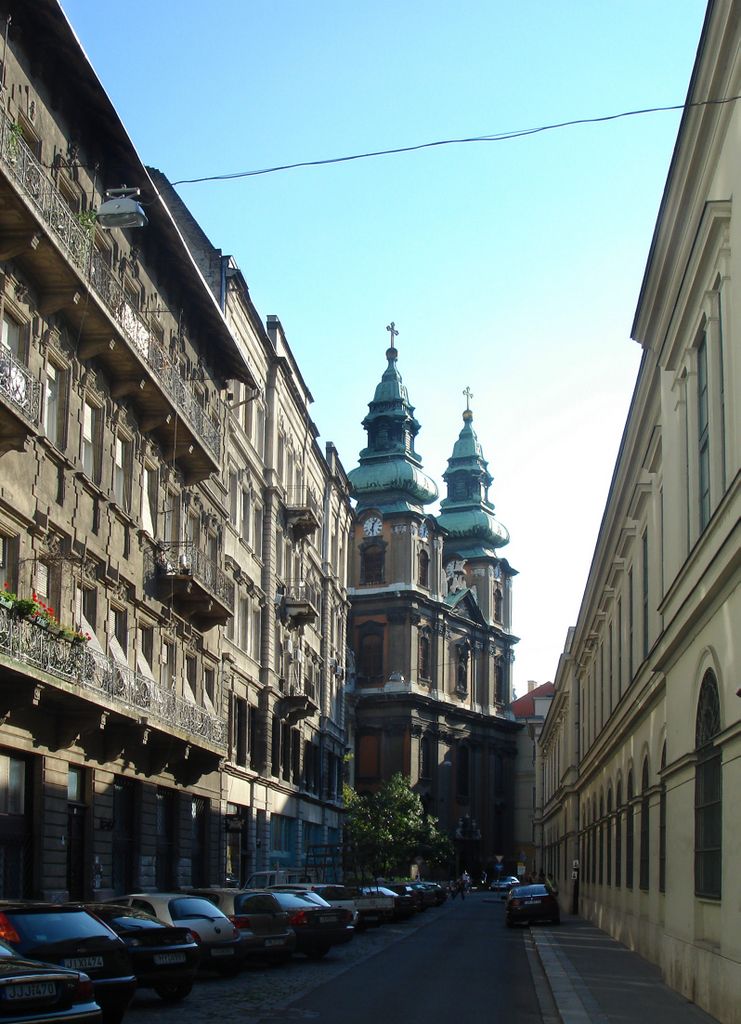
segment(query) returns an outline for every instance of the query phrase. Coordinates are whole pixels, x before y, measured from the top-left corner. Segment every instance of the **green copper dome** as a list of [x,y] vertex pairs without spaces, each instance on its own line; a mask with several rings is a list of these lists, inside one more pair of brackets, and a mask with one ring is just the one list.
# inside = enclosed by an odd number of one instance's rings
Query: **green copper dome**
[[469,408],[462,413],[464,423],[443,477],[447,485],[447,496],[441,503],[441,511],[436,521],[447,531],[446,547],[453,547],[460,556],[465,558],[496,557],[496,549],[509,543],[509,534],[505,527],[495,518],[493,505],[488,501],[488,489],[493,481],[480,444],[472,427],[473,414]]
[[421,511],[421,507],[435,500],[438,495],[436,484],[423,472],[421,460],[414,448],[414,440],[420,428],[397,366],[398,350],[392,345],[386,352],[388,364],[369,404],[369,411],[362,423],[368,435],[368,445],[359,454],[360,465],[348,473],[353,495],[358,501],[357,511],[372,507],[387,511]]

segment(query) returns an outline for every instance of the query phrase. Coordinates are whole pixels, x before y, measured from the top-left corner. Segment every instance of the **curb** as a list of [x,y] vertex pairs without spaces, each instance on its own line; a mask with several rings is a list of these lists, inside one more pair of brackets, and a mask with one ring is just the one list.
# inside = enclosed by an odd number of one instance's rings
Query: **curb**
[[536,931],[530,928],[530,935],[550,988],[553,999],[562,1024],[609,1024],[609,1018],[603,1013],[567,956],[561,950],[548,932]]

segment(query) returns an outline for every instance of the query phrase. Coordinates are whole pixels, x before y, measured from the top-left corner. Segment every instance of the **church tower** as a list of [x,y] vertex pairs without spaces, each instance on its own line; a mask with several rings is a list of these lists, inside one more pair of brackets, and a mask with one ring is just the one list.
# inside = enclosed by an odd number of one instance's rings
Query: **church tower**
[[507,713],[510,651],[516,640],[509,632],[508,607],[509,581],[514,573],[497,552],[509,539],[487,498],[491,479],[467,409],[463,427],[444,476],[449,491],[437,518],[425,510],[439,496],[434,481],[425,473],[414,445],[420,428],[398,369],[395,326],[391,324],[387,364],[363,423],[369,439],[356,467],[348,474],[357,512],[349,572],[351,671],[348,688],[352,781],[359,793],[373,791],[396,772],[402,772],[454,842],[457,860],[449,870],[493,871],[497,856],[514,859],[507,844],[511,829],[516,724]]

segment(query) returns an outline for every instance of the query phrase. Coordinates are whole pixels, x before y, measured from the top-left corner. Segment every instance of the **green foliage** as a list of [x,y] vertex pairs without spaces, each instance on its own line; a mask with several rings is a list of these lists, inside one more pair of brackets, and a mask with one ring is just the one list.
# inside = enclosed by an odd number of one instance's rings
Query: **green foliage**
[[374,877],[391,877],[396,874],[408,875],[410,863],[420,855],[432,863],[445,863],[453,856],[450,841],[440,830],[437,821],[430,815],[425,815],[420,798],[411,788],[409,782],[401,773],[397,773],[374,794],[361,796],[346,786],[343,794],[347,813],[345,827],[347,840],[354,851],[358,868]]

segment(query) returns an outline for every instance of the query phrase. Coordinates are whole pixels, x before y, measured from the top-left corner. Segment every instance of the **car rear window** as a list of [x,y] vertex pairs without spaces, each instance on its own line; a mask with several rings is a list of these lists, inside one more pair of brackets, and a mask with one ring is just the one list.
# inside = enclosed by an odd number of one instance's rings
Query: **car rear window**
[[273,914],[280,911],[280,906],[272,896],[268,894],[251,895],[247,894],[242,894],[234,897],[235,913],[245,914],[252,913],[262,913]]
[[342,886],[337,886],[325,885],[316,887],[313,891],[319,895],[325,900],[329,901],[333,900],[337,901],[346,900],[350,900],[354,898],[358,895],[357,890],[352,890]]
[[321,905],[314,899],[308,898],[301,894],[279,891],[275,893],[275,897],[282,908],[291,910],[306,909],[308,904],[315,908]]
[[29,910],[9,910],[4,912],[19,934],[23,943],[46,944],[63,941],[71,937],[81,939],[93,937],[101,937],[112,938],[111,932],[107,926],[87,912],[82,910],[65,911]]
[[135,912],[131,913],[123,911],[119,913],[106,915],[104,919],[113,926],[123,929],[153,929],[167,927],[164,923],[159,921],[151,916],[142,912]]
[[545,895],[549,894],[549,890],[544,884],[530,884],[528,885],[521,885],[514,887],[511,891],[518,896]]
[[211,918],[224,916],[220,910],[210,901],[204,898],[196,897],[183,897],[170,900],[168,905],[171,916],[173,920],[198,917]]

